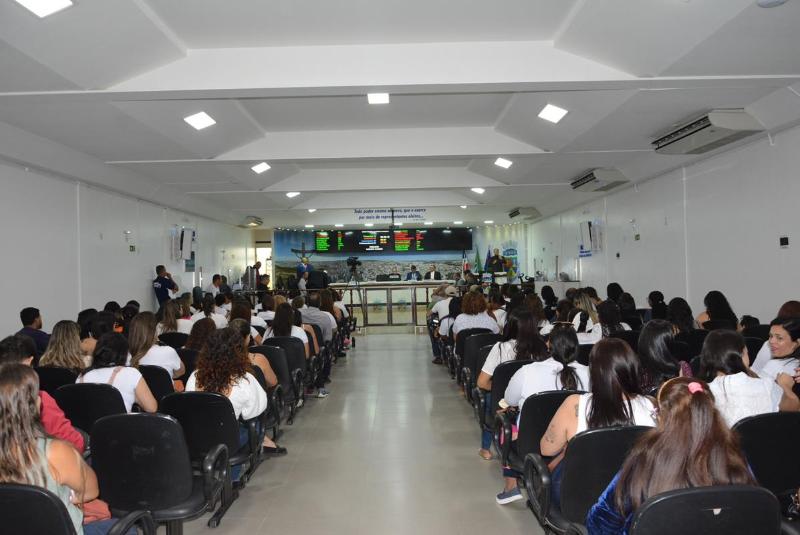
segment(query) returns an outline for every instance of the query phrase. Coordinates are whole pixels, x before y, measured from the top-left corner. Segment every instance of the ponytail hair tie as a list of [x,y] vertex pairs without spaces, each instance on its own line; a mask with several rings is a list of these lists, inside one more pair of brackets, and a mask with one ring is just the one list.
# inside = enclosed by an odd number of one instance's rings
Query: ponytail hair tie
[[704,391],[703,386],[698,382],[692,382],[687,385],[687,387],[691,394],[695,394]]

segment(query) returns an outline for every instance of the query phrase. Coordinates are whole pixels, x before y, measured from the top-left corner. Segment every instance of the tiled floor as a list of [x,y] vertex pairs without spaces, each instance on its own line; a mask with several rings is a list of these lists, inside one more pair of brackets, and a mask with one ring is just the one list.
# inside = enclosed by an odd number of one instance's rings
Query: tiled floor
[[358,347],[335,366],[330,398],[310,400],[293,426],[286,427],[281,443],[289,448],[289,456],[264,463],[215,531],[206,527],[207,516],[185,525],[187,535],[220,533],[250,535],[265,533],[338,534],[445,534],[482,535],[492,533],[505,535],[542,533],[534,518],[521,502],[505,506],[497,506],[493,496],[502,487],[499,464],[478,458],[479,432],[471,410],[443,369],[430,364],[428,337],[405,334],[375,334],[358,338]]

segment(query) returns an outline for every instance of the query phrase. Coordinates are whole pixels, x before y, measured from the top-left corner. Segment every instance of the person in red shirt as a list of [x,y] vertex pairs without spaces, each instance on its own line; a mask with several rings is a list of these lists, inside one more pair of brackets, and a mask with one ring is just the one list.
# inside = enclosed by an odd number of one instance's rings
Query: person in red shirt
[[[44,391],[40,391],[41,407],[40,414],[42,426],[48,435],[64,440],[72,444],[82,454],[85,447],[83,435],[76,430],[52,397]],[[34,358],[35,346],[32,340],[28,336],[18,334],[7,337],[0,342],[0,365],[8,363],[16,363],[31,366]]]

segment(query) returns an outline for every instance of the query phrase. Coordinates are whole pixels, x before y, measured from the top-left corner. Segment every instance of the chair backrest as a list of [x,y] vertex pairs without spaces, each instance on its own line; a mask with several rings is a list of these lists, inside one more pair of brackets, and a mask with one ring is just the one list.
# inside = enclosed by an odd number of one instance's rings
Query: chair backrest
[[292,391],[292,384],[286,352],[282,347],[265,345],[250,347],[251,352],[263,355],[269,362],[270,366],[275,373],[279,383],[282,387],[284,396],[290,396]]
[[619,331],[609,335],[609,337],[620,339],[625,341],[631,348],[636,353],[638,349],[638,342],[640,331],[636,330],[632,330],[630,331]]
[[181,348],[176,350],[185,367],[185,371],[184,375],[178,378],[185,383],[190,375],[195,370],[198,353],[196,350],[185,348]]
[[487,345],[492,346],[503,338],[500,335],[489,332],[482,332],[484,333],[473,334],[467,337],[464,343],[463,366],[470,369],[473,378],[476,378],[478,369],[476,369],[478,357],[481,349]]
[[709,331],[697,329],[687,333],[681,333],[676,336],[676,340],[684,342],[688,344],[689,348],[690,357],[698,356],[701,353],[705,338],[708,335]]
[[564,459],[561,488],[561,513],[568,522],[583,522],[588,512],[620,469],[628,453],[635,442],[642,434],[652,428],[637,426],[616,427],[591,429],[578,434],[569,442]]
[[193,478],[189,452],[181,425],[172,417],[162,414],[139,413],[108,416],[97,421],[91,433],[92,455],[92,465],[98,477],[100,494],[113,510],[158,510],[173,507],[185,501],[192,494]]
[[480,348],[477,353],[475,358],[473,376],[473,382],[476,383],[477,382],[477,378],[485,363],[489,354],[493,348],[495,344],[489,344]]
[[765,341],[759,338],[753,337],[745,337],[745,341],[749,356],[751,364],[755,361],[756,357],[763,346]]
[[590,358],[590,354],[594,344],[580,344],[578,351],[578,355],[576,359],[578,363],[588,366]]
[[177,350],[183,347],[188,339],[189,335],[184,333],[176,332],[166,332],[158,336],[160,342]]
[[800,488],[800,463],[797,458],[797,448],[800,443],[800,413],[781,412],[758,415],[742,419],[733,426],[733,430],[737,432],[740,438],[740,444],[752,472],[760,485],[774,493],[779,494]]
[[622,322],[627,323],[632,330],[637,331],[641,330],[643,323],[643,317],[638,310],[636,312],[622,316],[621,319]]
[[377,275],[376,276],[376,282],[385,282],[390,280],[390,275],[388,274],[379,274]]
[[494,415],[497,409],[499,408],[498,403],[504,396],[505,391],[512,377],[522,366],[535,362],[526,358],[525,360],[516,360],[503,363],[496,367],[492,379],[491,399],[492,403],[490,414]]
[[520,458],[524,458],[529,453],[541,454],[540,449],[540,441],[557,410],[569,395],[583,393],[580,391],[562,390],[560,391],[550,391],[538,393],[530,396],[524,402],[520,412],[519,427],[517,442],[517,452]]
[[88,433],[91,432],[96,421],[105,416],[127,413],[126,407],[119,391],[111,385],[90,383],[69,384],[58,388],[53,396],[59,406],[74,426]]
[[199,462],[213,448],[218,444],[225,444],[231,456],[239,449],[239,424],[229,399],[220,394],[208,392],[185,392],[171,394],[162,399],[159,407],[159,411],[172,417],[180,423],[188,448],[190,458],[194,462]]
[[708,320],[702,324],[703,328],[708,331],[711,331],[721,329],[736,330],[737,325],[735,321],[731,320]]
[[[319,346],[319,351],[312,354],[318,355],[321,351],[324,344],[323,332],[321,327],[317,324],[309,324],[312,328],[315,334],[316,339]],[[310,352],[314,352],[313,342],[309,339],[309,346]]]
[[274,337],[264,340],[263,345],[279,347],[283,348],[286,353],[288,366],[290,372],[295,369],[306,370],[306,365],[305,350],[302,341],[294,337],[289,336],[287,337]]
[[76,535],[72,521],[64,505],[57,495],[41,487],[3,482],[0,486],[0,514],[7,529],[28,535]]
[[480,328],[472,328],[470,329],[466,329],[459,331],[456,336],[455,351],[457,355],[464,356],[464,346],[466,339],[470,336],[475,334],[486,333],[491,333],[490,329]]
[[758,337],[763,339],[764,341],[768,340],[769,336],[770,328],[771,326],[768,324],[760,324],[757,330],[758,336]]
[[40,390],[44,391],[51,395],[60,387],[69,384],[74,384],[78,376],[75,372],[65,368],[53,367],[40,367],[35,369],[39,377],[39,386]]
[[778,502],[774,495],[765,489],[753,486],[737,485],[726,485],[722,486],[689,488],[671,491],[651,497],[636,511],[632,520],[630,535],[672,535],[678,533],[682,535],[777,535],[780,531],[780,511]]
[[149,365],[140,365],[138,368],[148,386],[156,400],[159,401],[165,396],[174,392],[174,385],[169,373],[163,368],[159,366]]

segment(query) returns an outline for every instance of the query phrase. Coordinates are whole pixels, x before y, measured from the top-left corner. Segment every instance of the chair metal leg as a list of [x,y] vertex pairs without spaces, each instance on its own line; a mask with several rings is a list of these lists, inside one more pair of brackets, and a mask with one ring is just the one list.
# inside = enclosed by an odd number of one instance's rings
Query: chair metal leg
[[175,520],[173,521],[168,521],[166,524],[166,535],[183,535],[183,522],[179,520]]
[[222,495],[220,501],[220,505],[209,520],[207,524],[209,528],[214,528],[218,527],[222,519],[232,504],[238,497],[238,490],[233,489],[233,487],[229,472],[223,485]]

